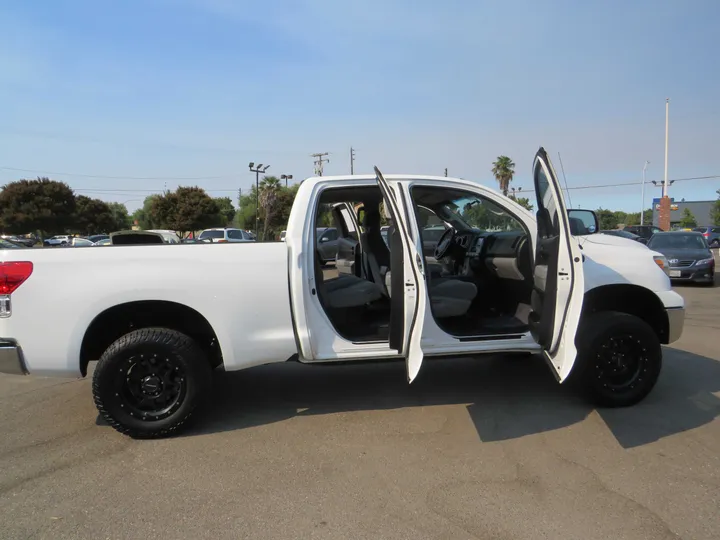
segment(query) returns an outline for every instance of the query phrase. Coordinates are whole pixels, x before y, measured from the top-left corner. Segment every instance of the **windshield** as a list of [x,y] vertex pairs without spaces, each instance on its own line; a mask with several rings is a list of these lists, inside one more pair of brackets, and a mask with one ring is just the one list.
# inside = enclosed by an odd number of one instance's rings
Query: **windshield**
[[703,237],[697,234],[664,234],[660,233],[653,236],[648,246],[653,249],[671,248],[674,249],[707,249],[707,246]]
[[226,231],[220,230],[207,230],[202,232],[199,238],[201,239],[210,238],[224,238],[225,232]]
[[9,241],[4,239],[0,238],[0,249],[9,249],[18,248],[22,246],[20,246]]
[[456,198],[444,204],[440,208],[447,220],[451,222],[456,229],[465,230],[472,229],[480,231],[491,231],[495,232],[506,231],[522,231],[523,229],[519,222],[502,208],[489,200],[470,195]]

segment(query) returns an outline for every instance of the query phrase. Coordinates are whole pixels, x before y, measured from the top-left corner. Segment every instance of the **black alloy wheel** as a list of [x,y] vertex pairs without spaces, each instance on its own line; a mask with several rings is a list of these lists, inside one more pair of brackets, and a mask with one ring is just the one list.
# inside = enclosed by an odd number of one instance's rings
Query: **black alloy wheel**
[[154,438],[168,436],[178,431],[188,420],[196,408],[208,394],[211,385],[212,371],[204,352],[193,339],[177,331],[164,328],[145,328],[130,332],[117,340],[107,349],[98,362],[93,377],[93,395],[98,411],[108,424],[118,431],[135,438]]
[[583,394],[599,407],[623,407],[633,405],[643,400],[653,389],[658,379],[662,366],[662,351],[658,335],[644,320],[626,313],[608,311],[585,314],[582,319],[576,340],[578,353],[574,368],[569,377],[571,384],[577,385]]

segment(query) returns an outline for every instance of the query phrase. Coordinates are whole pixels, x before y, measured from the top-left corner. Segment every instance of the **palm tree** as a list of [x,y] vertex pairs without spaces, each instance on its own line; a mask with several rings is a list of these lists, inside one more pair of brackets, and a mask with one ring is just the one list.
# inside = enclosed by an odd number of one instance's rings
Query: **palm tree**
[[510,184],[513,180],[515,163],[508,156],[500,155],[493,164],[492,172],[498,182],[500,190],[502,191],[503,195],[507,196]]
[[279,179],[273,176],[265,176],[259,185],[259,204],[264,213],[264,219],[262,240],[266,240],[269,225],[274,215],[279,198],[279,194],[282,186]]

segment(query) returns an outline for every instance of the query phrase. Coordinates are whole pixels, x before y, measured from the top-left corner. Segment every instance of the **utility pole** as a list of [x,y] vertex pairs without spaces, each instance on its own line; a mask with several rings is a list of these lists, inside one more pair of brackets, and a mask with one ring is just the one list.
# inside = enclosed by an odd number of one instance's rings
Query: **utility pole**
[[256,172],[256,202],[255,235],[256,239],[259,239],[259,176],[260,172],[265,173],[270,166],[269,165],[258,164],[256,168],[254,162],[250,162],[249,165],[250,172]]
[[330,154],[327,152],[323,153],[319,153],[311,154],[311,157],[315,158],[314,162],[315,168],[315,176],[323,176],[323,167],[324,163],[329,163],[330,159],[324,159],[324,156],[328,156]]
[[640,218],[640,225],[642,226],[644,223],[644,209],[645,201],[644,203],[645,191],[645,184],[646,172],[647,166],[650,162],[646,159],[642,172],[642,198]]
[[667,197],[668,187],[668,152],[669,130],[669,98],[666,98],[666,112],[665,135],[665,153],[664,174],[664,178],[663,197]]
[[239,209],[241,205],[242,189],[242,188],[239,188],[238,191],[238,207]]
[[350,170],[352,176],[354,173],[354,161],[355,157],[354,150],[351,146],[350,151]]

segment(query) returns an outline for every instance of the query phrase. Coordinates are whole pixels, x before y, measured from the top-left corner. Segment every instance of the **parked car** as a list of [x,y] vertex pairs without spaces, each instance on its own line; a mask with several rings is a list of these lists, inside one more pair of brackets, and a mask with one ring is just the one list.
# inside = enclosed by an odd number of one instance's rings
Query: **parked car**
[[710,247],[713,248],[720,248],[720,226],[703,226],[692,229],[693,231],[701,233]]
[[43,241],[44,246],[55,246],[68,245],[72,242],[72,237],[68,235],[57,235]]
[[17,243],[16,243],[3,237],[4,238],[0,238],[0,250],[5,249],[14,249],[23,248],[27,247]]
[[240,229],[234,228],[211,228],[202,231],[198,238],[202,240],[210,239],[212,242],[223,243],[242,243],[255,241],[254,236]]
[[155,229],[146,231],[147,232],[156,233],[161,235],[163,239],[164,243],[171,244],[180,244],[181,240],[175,231],[169,230],[153,230]]
[[87,237],[91,242],[95,244],[103,240],[109,240],[110,237],[109,234],[94,234],[96,235],[91,235]]
[[322,265],[326,264],[337,259],[338,245],[338,232],[336,228],[331,227],[316,228],[317,245],[317,249]]
[[630,240],[638,241],[645,244],[647,240],[634,233],[630,232],[625,229],[615,229],[613,230],[601,230],[600,233],[629,239]]
[[24,247],[33,247],[37,242],[36,238],[32,237],[17,236],[11,235],[4,235],[0,237],[1,239],[7,240],[13,243],[18,244]]
[[[625,239],[601,234],[571,235],[569,222],[575,218],[598,229],[596,215],[592,211],[566,210],[562,190],[544,148],[536,153],[532,169],[538,219],[511,199],[475,182],[447,177],[376,174],[310,178],[300,185],[288,221],[286,242],[251,243],[243,247],[200,245],[151,250],[138,246],[101,250],[4,250],[0,269],[0,372],[75,377],[87,375],[89,362],[97,360],[91,390],[100,415],[112,428],[134,437],[159,437],[178,432],[201,401],[211,395],[212,369],[237,370],[274,362],[332,363],[405,360],[408,382],[415,380],[424,359],[486,354],[541,353],[558,381],[575,380],[574,388],[598,405],[618,407],[637,404],[652,391],[662,368],[662,347],[681,337],[685,302],[671,287],[666,257]],[[315,226],[319,208],[331,208],[343,230],[360,231],[352,204],[359,202],[376,213],[382,205],[398,237],[388,249],[376,227],[377,238],[357,237],[352,251],[368,258],[370,270],[328,279],[321,269],[318,239],[328,231]],[[422,204],[449,226],[436,248],[449,270],[438,278],[427,275],[415,209]],[[468,200],[487,212],[460,212]],[[492,215],[492,226],[479,222],[479,217]],[[38,340],[38,328],[48,330]]]
[[279,236],[279,240],[281,241],[284,241],[286,236],[286,230],[282,230]]
[[673,231],[654,234],[648,243],[648,248],[663,254],[669,262],[669,278],[674,281],[690,281],[713,285],[715,276],[715,259],[703,235],[697,232]]
[[623,230],[634,234],[639,236],[646,243],[654,234],[660,232],[664,231],[658,227],[651,225],[634,225],[632,226],[626,226]]
[[71,244],[69,244],[73,247],[88,247],[93,245],[95,243],[90,240],[86,238],[78,237],[73,237],[71,240]]
[[[124,231],[118,231],[110,234],[110,239],[111,245],[155,245],[172,243],[161,233],[162,232],[141,230],[128,230]],[[171,242],[175,244],[180,242]]]

